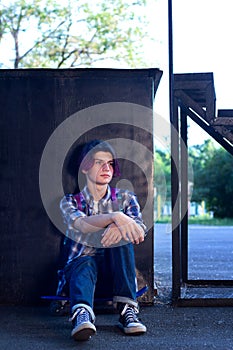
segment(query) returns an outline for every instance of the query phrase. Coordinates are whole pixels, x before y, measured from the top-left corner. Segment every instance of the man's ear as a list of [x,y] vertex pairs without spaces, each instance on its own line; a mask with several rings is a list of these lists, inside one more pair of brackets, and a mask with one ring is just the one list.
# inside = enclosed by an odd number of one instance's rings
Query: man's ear
[[82,168],[81,172],[86,175],[88,171],[83,169]]

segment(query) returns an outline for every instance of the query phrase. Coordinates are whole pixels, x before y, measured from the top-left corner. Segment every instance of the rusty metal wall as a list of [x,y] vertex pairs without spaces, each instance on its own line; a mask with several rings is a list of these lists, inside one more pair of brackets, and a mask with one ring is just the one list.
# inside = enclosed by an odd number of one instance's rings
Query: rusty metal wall
[[[97,69],[51,70],[41,69],[33,70],[0,70],[1,140],[1,152],[0,156],[1,172],[0,190],[1,194],[0,205],[1,209],[0,236],[0,303],[31,304],[38,303],[41,295],[55,294],[57,279],[56,273],[62,235],[60,231],[49,218],[42,202],[39,183],[39,175],[42,155],[49,139],[61,124],[73,115],[77,115],[86,108],[109,103],[123,103],[123,111],[126,103],[129,114],[127,123],[122,122],[122,118],[112,120],[111,113],[103,115],[102,123],[92,128],[87,127],[92,123],[96,113],[92,113],[90,121],[80,118],[80,127],[87,131],[78,136],[75,144],[71,146],[64,162],[62,179],[65,192],[75,190],[75,173],[72,169],[75,164],[75,146],[93,138],[112,139],[113,143],[120,139],[136,141],[128,151],[133,155],[137,149],[137,143],[149,150],[147,157],[142,159],[142,166],[128,159],[121,158],[121,168],[122,176],[131,182],[143,208],[151,205],[150,210],[145,210],[145,220],[149,222],[150,229],[146,241],[135,248],[139,285],[149,284],[149,292],[143,297],[146,303],[153,302],[154,283],[153,278],[153,192],[153,165],[152,161],[153,141],[153,119],[150,113],[142,114],[143,108],[152,109],[153,101],[162,73],[159,69],[125,70]],[[134,114],[139,108],[144,127],[138,126]],[[48,169],[48,180],[52,183],[51,175]],[[60,146],[66,139],[59,138]],[[56,155],[50,160],[56,162]]]

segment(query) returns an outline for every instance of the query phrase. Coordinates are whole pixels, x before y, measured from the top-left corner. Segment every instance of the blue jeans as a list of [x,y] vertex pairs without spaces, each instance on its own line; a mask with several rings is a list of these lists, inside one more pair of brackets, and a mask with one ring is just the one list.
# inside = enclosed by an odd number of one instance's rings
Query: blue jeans
[[84,304],[90,306],[93,310],[94,297],[109,298],[113,298],[113,302],[119,302],[128,303],[136,306],[136,291],[137,287],[136,282],[136,277],[134,251],[133,245],[130,243],[119,247],[111,248],[98,248],[95,256],[81,256],[73,261],[65,267],[65,277],[69,285],[70,301],[71,311],[77,304]]

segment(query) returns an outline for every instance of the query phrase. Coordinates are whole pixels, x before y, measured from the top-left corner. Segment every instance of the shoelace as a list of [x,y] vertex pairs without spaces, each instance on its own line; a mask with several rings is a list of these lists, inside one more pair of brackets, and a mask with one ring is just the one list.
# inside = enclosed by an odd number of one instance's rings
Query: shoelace
[[138,309],[135,307],[128,304],[127,303],[121,313],[122,317],[123,315],[125,319],[125,321],[127,324],[133,322],[139,322],[138,318],[136,314],[139,313]]
[[78,321],[81,323],[90,321],[90,319],[88,311],[84,308],[79,308],[77,309],[76,309],[74,313],[70,319],[70,321],[73,321],[77,316]]

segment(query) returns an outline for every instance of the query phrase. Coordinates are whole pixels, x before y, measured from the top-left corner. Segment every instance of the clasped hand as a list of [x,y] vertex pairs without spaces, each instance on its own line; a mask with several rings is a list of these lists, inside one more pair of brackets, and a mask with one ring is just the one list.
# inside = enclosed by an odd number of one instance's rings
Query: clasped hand
[[133,219],[123,213],[119,212],[112,213],[112,218],[113,222],[107,227],[103,234],[103,238],[102,238],[101,242],[104,247],[108,247],[115,244],[119,243],[123,238],[126,242],[130,242],[134,244],[138,244],[144,241],[144,231],[140,225],[136,223]]

